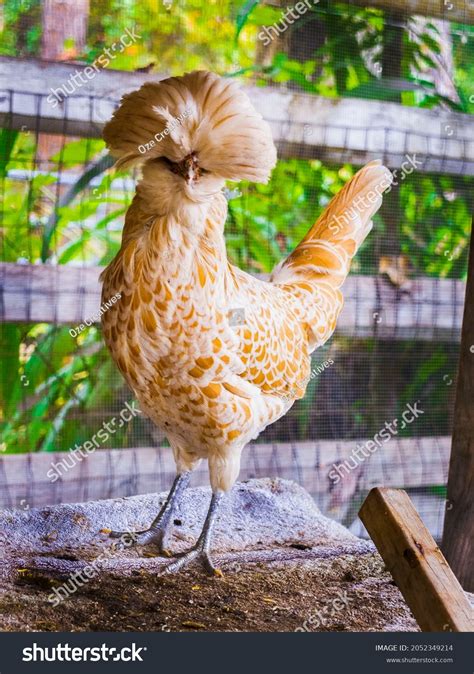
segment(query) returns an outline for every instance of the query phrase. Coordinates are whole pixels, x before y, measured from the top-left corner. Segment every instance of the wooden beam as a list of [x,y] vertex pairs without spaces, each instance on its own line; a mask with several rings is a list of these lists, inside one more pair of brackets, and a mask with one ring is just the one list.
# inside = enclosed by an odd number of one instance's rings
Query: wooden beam
[[[270,124],[280,157],[316,158],[329,163],[350,163],[361,165],[375,158],[380,158],[392,169],[400,167],[409,155],[415,158],[416,170],[432,173],[474,175],[474,128],[470,115],[402,106],[394,103],[352,98],[330,98],[304,94],[286,93],[270,88],[260,88],[247,91],[256,108]],[[405,164],[410,171],[412,166]]]
[[[378,101],[349,98],[332,98],[284,91],[270,87],[245,87],[256,108],[270,124],[281,158],[314,158],[337,164],[348,162],[358,165],[379,157],[392,168],[399,168],[408,156],[415,157],[416,171],[449,174],[474,175],[474,127],[471,116],[442,110],[427,110]],[[111,116],[122,94],[138,88],[144,81],[159,81],[164,75],[122,72],[110,70],[101,71],[79,87],[60,104],[55,106],[47,100],[53,91],[67,86],[71,75],[85,71],[85,66],[75,63],[69,64],[0,57],[0,126],[31,131],[100,138],[104,124]]]
[[0,91],[4,94],[5,90],[9,89],[37,94],[49,95],[53,89],[58,89],[70,80],[71,76],[80,73],[75,78],[76,85],[72,84],[74,91],[69,86],[67,94],[72,91],[71,96],[94,96],[118,101],[124,93],[138,88],[147,81],[164,79],[167,75],[163,73],[147,73],[98,68],[91,80],[84,72],[90,65],[83,62],[67,61],[58,62],[33,58],[23,58],[0,56]]
[[373,488],[369,494],[360,511],[359,515],[369,533],[419,625],[422,631],[431,632],[469,632],[474,630],[472,609],[466,595],[435,542],[423,523],[408,496],[403,490]]
[[456,0],[447,1],[443,0],[345,0],[345,4],[354,5],[362,7],[372,7],[384,10],[389,10],[400,14],[407,17],[416,15],[425,16],[442,19],[453,22],[468,24],[474,24],[474,4],[468,0],[462,0],[459,2]]
[[[388,11],[399,15],[405,18],[416,16],[422,16],[464,24],[474,24],[474,3],[470,0],[355,0],[344,0],[344,4],[365,8],[374,8]],[[285,10],[286,6],[284,0],[266,0],[265,4],[278,6]],[[320,13],[324,13],[323,9]]]
[[[85,74],[86,68],[89,76],[91,69],[90,64],[57,62],[35,59],[24,59],[9,57],[0,57],[0,126],[39,132],[54,133],[97,138],[101,137],[103,125],[111,116],[122,95],[140,87],[143,83],[152,79],[160,80],[164,76],[120,71],[111,69],[99,69],[90,80]],[[54,104],[57,98],[55,92],[61,97],[61,90],[66,92],[63,102]],[[76,85],[70,78],[75,77]]]
[[447,507],[442,546],[444,552],[453,570],[466,590],[474,592],[474,236],[471,235],[469,260],[459,362],[455,405],[453,423],[453,434],[447,494]]
[[[337,334],[362,338],[376,336],[381,339],[417,339],[423,341],[437,340],[450,342],[459,340],[465,286],[463,281],[447,279],[419,278],[413,280],[409,293],[401,293],[383,277],[350,275],[344,286],[345,305],[338,321]],[[42,322],[76,326],[95,316],[100,308],[101,287],[99,277],[102,267],[83,267],[0,263],[0,321],[26,323]]]

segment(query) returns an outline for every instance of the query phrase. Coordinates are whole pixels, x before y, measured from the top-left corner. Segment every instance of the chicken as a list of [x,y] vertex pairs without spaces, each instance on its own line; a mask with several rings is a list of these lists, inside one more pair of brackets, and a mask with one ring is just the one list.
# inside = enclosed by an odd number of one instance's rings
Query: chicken
[[201,534],[193,547],[166,567],[172,573],[195,559],[210,573],[220,573],[213,564],[210,553],[212,531],[219,505],[238,477],[242,450],[268,426],[287,412],[296,399],[303,397],[310,374],[310,353],[330,338],[343,303],[342,285],[348,273],[352,258],[372,227],[371,218],[381,204],[381,194],[391,183],[391,173],[376,160],[360,170],[332,201],[296,249],[275,269],[270,282],[259,280],[228,263],[224,235],[227,205],[223,192],[226,180],[267,182],[277,157],[269,126],[255,110],[236,82],[208,72],[199,71],[142,86],[138,91],[126,95],[104,131],[104,138],[119,167],[142,164],[142,173],[133,202],[127,212],[120,251],[102,275],[104,301],[120,293],[120,298],[102,317],[104,339],[117,366],[135,394],[142,411],[166,434],[175,458],[177,474],[165,504],[148,529],[135,535],[139,545],[152,545],[164,552],[173,512],[197,464],[207,458],[213,495]]

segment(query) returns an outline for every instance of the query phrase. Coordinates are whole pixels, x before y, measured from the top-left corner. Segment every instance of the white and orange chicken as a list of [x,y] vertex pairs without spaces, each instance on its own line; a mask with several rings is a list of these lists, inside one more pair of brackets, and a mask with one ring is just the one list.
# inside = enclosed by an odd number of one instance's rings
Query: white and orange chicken
[[167,434],[176,461],[177,475],[164,506],[148,530],[136,534],[139,545],[152,544],[163,550],[175,506],[200,460],[208,459],[212,498],[201,535],[193,548],[166,567],[173,572],[192,560],[200,561],[208,571],[218,573],[210,557],[211,532],[220,501],[238,478],[242,451],[247,443],[287,412],[296,399],[303,397],[310,373],[310,353],[330,338],[344,302],[341,287],[349,271],[351,260],[372,227],[371,218],[381,204],[381,194],[391,183],[391,173],[375,160],[357,173],[334,198],[294,252],[277,267],[269,282],[260,280],[231,265],[227,259],[224,232],[228,204],[223,192],[226,180],[266,182],[276,162],[276,152],[269,127],[234,80],[223,79],[210,72],[200,71],[148,84],[125,96],[103,134],[119,166],[142,164],[142,173],[132,205],[127,212],[120,251],[102,275],[104,301],[120,292],[120,298],[102,317],[104,338],[117,365],[138,400],[141,410]]

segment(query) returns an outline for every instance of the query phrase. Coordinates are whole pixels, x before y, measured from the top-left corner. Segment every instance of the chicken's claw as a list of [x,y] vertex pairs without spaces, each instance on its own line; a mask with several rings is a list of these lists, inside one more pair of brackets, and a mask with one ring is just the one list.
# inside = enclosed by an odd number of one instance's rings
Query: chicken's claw
[[212,496],[210,505],[202,531],[195,545],[187,552],[182,555],[163,570],[162,574],[175,573],[194,561],[198,561],[209,574],[218,577],[223,577],[222,571],[215,567],[210,556],[210,545],[212,528],[216,518],[218,507],[224,495],[223,491],[216,491]]
[[164,541],[165,531],[162,529],[151,529],[135,532],[110,531],[109,538],[115,539],[119,539],[118,548],[123,549],[130,547],[151,546],[157,549],[160,553],[167,557],[171,556],[169,550],[163,546]]
[[165,538],[172,521],[172,516],[178,500],[189,483],[191,473],[188,470],[177,474],[167,498],[158,515],[148,529],[136,532],[128,531],[109,531],[109,537],[115,539],[120,539],[120,543],[116,546],[121,549],[138,546],[152,546],[157,549],[159,553],[168,557],[172,555],[164,545]]
[[175,561],[165,567],[162,574],[172,574],[179,571],[193,562],[197,561],[209,575],[222,578],[223,576],[223,572],[215,566],[208,552],[204,548],[202,544],[199,541],[195,546],[181,556]]

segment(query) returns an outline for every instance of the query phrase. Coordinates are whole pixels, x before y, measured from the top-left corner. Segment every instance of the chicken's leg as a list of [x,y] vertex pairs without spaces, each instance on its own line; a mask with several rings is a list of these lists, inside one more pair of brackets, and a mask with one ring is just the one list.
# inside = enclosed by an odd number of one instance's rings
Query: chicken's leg
[[215,567],[210,557],[210,546],[212,530],[214,525],[219,504],[224,496],[224,492],[218,489],[212,496],[209,508],[203,528],[199,537],[195,545],[186,553],[165,568],[165,573],[173,573],[178,571],[186,565],[195,560],[199,561],[207,572],[213,575],[222,576],[221,570]]
[[133,533],[129,532],[111,532],[109,537],[116,538],[120,538],[128,536],[133,536],[133,545],[145,545],[152,544],[158,548],[160,552],[166,553],[165,544],[165,539],[170,520],[172,516],[180,496],[188,485],[190,480],[191,471],[184,471],[176,476],[167,498],[159,513],[148,529],[146,530]]

